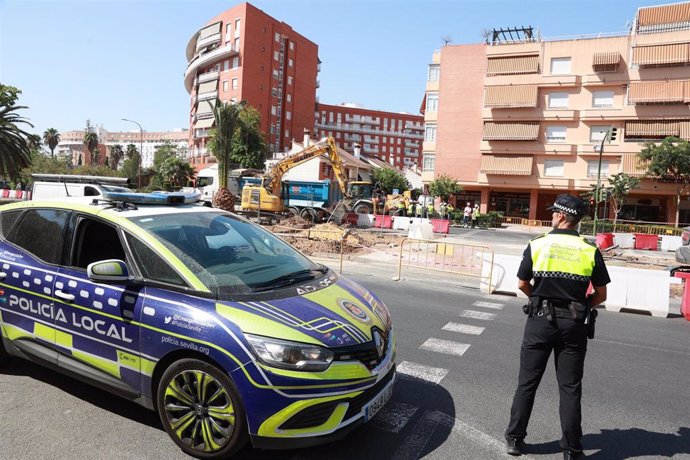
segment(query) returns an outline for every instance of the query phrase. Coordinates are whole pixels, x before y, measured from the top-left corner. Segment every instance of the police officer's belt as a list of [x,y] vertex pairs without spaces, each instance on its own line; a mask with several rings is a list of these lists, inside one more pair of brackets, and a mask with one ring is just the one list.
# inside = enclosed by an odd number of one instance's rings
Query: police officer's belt
[[[571,302],[557,301],[549,301],[553,309],[553,315],[557,318],[564,318],[571,319],[571,313],[568,304]],[[534,311],[537,316],[542,316],[543,310],[541,305]]]

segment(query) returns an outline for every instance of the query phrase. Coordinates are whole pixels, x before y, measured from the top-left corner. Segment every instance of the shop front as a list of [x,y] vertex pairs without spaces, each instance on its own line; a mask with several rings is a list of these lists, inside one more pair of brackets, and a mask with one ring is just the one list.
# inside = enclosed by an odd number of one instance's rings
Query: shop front
[[491,191],[489,194],[489,203],[488,210],[501,213],[506,217],[514,217],[529,218],[530,204],[530,193],[506,192]]

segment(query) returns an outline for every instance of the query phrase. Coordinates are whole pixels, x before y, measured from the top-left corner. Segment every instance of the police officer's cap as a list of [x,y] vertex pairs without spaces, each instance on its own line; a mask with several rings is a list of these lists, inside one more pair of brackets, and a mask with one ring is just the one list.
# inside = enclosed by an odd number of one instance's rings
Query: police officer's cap
[[556,211],[575,216],[584,216],[588,210],[587,206],[583,200],[575,196],[567,194],[559,194],[553,205],[549,206],[546,210]]

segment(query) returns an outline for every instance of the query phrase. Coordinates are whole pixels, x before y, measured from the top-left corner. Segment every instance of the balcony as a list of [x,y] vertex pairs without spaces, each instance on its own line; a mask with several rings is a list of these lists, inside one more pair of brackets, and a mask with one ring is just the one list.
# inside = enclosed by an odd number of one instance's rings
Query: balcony
[[201,74],[199,74],[197,78],[198,79],[198,83],[201,83],[209,81],[216,80],[219,78],[219,71],[215,70],[213,71],[208,72]]
[[417,150],[420,146],[419,142],[413,142],[409,140],[405,140],[405,147],[417,148]]
[[200,113],[195,115],[194,117],[194,121],[197,121],[202,119],[213,118],[214,116],[212,112],[207,112],[203,113]]
[[197,95],[197,98],[199,101],[211,99],[216,99],[218,96],[218,91],[216,90],[214,91],[207,92]]
[[211,35],[203,39],[199,39],[197,42],[196,49],[198,51],[204,47],[214,43],[216,42],[220,42],[221,40],[221,33],[217,33],[212,35]]
[[209,135],[209,130],[207,129],[198,129],[194,130],[194,137],[195,139],[208,137]]
[[230,44],[217,48],[207,53],[197,55],[190,61],[185,72],[185,89],[191,94],[193,86],[193,82],[199,68],[207,66],[224,58],[234,56],[239,54],[238,51],[234,50]]

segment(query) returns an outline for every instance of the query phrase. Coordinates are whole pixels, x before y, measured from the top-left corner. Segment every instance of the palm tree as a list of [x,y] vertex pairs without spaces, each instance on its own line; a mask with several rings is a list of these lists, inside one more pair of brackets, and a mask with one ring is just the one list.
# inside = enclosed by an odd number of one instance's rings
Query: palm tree
[[126,155],[128,159],[133,159],[139,154],[138,150],[134,144],[128,144],[126,148]]
[[[29,144],[32,135],[19,127],[18,125],[25,124],[32,128],[34,126],[23,117],[17,114],[15,111],[28,108],[24,106],[15,106],[13,99],[6,105],[0,105],[0,173],[5,176],[13,177],[17,175],[20,170],[30,165],[31,161],[31,148]],[[5,88],[1,84],[0,87]]]
[[54,156],[54,150],[60,141],[60,133],[54,128],[50,128],[43,132],[43,140],[44,144],[48,146],[51,152],[51,157]]
[[99,139],[97,134],[93,128],[87,120],[87,126],[84,133],[83,143],[84,143],[90,155],[91,160],[91,164],[97,163],[98,155],[98,149]]
[[232,211],[236,200],[235,196],[227,189],[228,177],[228,170],[232,152],[232,140],[241,123],[240,114],[244,104],[233,104],[217,100],[213,111],[215,123],[215,127],[212,131],[208,145],[216,158],[218,163],[218,184],[219,188],[213,199],[213,205],[221,209]]
[[124,156],[124,150],[120,144],[114,144],[110,149],[110,165],[113,170],[117,170],[119,163]]

